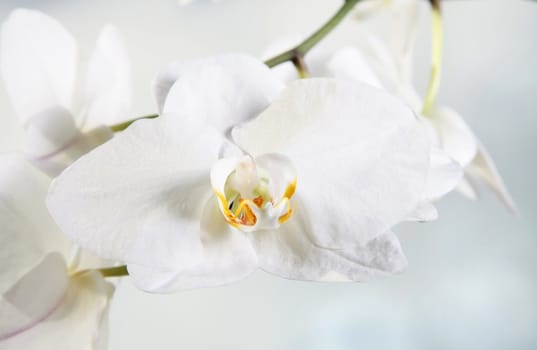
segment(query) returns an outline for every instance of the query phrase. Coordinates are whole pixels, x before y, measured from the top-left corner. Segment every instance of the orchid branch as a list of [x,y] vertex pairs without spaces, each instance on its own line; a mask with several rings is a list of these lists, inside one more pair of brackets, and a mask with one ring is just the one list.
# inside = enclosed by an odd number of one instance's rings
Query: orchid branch
[[[301,78],[305,78],[309,76],[307,68],[304,59],[304,55],[308,52],[327,35],[333,30],[354,7],[360,0],[345,0],[345,2],[341,8],[319,29],[297,46],[274,57],[264,62],[266,65],[271,68],[285,62],[290,61],[294,64]],[[144,119],[153,119],[159,116],[156,114],[136,118],[120,123],[109,126],[112,132],[119,132],[124,130],[137,120]]]
[[335,28],[360,0],[346,0],[342,7],[319,29],[297,46],[274,57],[264,62],[266,65],[271,68],[288,61],[295,62],[298,58],[302,57],[307,53],[319,42]]

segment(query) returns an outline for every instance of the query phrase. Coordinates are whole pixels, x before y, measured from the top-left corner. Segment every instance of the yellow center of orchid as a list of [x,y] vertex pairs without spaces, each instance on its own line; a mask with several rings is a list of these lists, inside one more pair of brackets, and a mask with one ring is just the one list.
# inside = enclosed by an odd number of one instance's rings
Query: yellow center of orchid
[[[292,216],[293,210],[290,200],[295,193],[296,185],[296,177],[290,178],[281,174],[272,172],[260,166],[248,155],[235,162],[229,172],[223,176],[227,176],[223,182],[224,186],[213,186],[223,216],[228,224],[242,231],[249,232],[264,229],[275,229],[285,222]],[[283,191],[277,191],[283,180],[285,187]]]

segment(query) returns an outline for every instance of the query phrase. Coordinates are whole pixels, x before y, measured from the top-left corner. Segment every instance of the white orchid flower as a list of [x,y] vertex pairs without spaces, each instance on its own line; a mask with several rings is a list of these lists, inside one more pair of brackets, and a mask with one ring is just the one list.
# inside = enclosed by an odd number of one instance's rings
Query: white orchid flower
[[0,264],[0,348],[4,350],[13,349],[104,349],[106,345],[108,307],[114,288],[112,284],[105,281],[99,272],[95,271],[73,274],[73,271],[90,267],[87,259],[70,261],[71,244],[50,217],[45,206],[45,198],[50,179],[20,156],[12,155],[0,155]]
[[[377,16],[382,17],[376,25],[385,31],[389,30],[388,36],[383,41],[369,32],[364,35],[365,39],[359,46],[349,46],[330,52],[323,51],[321,46],[310,57],[305,57],[311,76],[324,76],[363,82],[386,90],[405,101],[418,114],[422,114],[423,100],[414,88],[412,81],[412,57],[416,31],[416,24],[421,9],[420,5],[427,6],[427,4],[414,0],[402,0],[390,2],[390,6],[382,6],[383,1],[373,0],[367,2],[363,12],[358,11],[361,21],[370,19],[374,15],[369,6],[373,6],[375,10],[382,10]],[[435,106],[424,118],[432,127],[431,136],[446,153],[464,168],[464,177],[459,184],[457,189],[466,196],[473,199],[477,198],[477,183],[483,183],[489,186],[510,211],[516,212],[516,207],[490,155],[460,115],[454,110],[445,106]],[[276,67],[278,75],[286,82],[299,78],[291,63]],[[285,45],[290,47],[301,39],[294,38],[291,40],[279,41],[267,50],[271,53]]]
[[128,58],[117,30],[111,26],[104,27],[99,36],[95,50],[88,63],[86,75],[77,81],[78,61],[78,52],[76,42],[69,32],[56,20],[38,11],[18,9],[12,12],[2,26],[0,54],[0,66],[7,91],[22,126],[25,130],[26,138],[22,146],[15,145],[14,149],[22,147],[25,154],[38,166],[49,174],[56,175],[73,161],[94,147],[103,143],[112,137],[112,132],[102,124],[112,123],[124,118],[130,103],[130,67]]
[[[424,193],[456,186],[461,170],[448,161],[444,167],[430,161],[432,148],[425,127],[408,108],[385,92],[360,84],[324,79],[298,81],[285,88],[266,66],[249,56],[230,54],[179,65],[175,64],[156,81],[159,96],[174,75],[178,78],[171,86],[162,107],[162,116],[153,120],[140,120],[110,141],[77,161],[52,183],[47,201],[50,212],[63,231],[84,247],[103,257],[126,262],[134,283],[143,290],[165,292],[188,288],[217,286],[241,279],[259,268],[286,278],[305,280],[321,280],[337,276],[356,281],[363,281],[401,271],[407,264],[398,241],[391,229],[398,223],[422,213],[431,204],[423,202]],[[436,157],[446,159],[441,152],[435,152]]]

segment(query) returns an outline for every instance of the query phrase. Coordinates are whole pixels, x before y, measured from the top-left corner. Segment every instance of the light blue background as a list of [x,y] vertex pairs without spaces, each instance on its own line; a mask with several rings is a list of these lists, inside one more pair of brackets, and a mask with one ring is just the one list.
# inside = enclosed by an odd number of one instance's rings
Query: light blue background
[[[537,348],[537,188],[537,169],[535,153],[537,149],[537,4],[527,1],[453,1],[445,4],[446,55],[440,100],[462,113],[493,155],[520,209],[521,217],[513,217],[487,192],[479,202],[471,202],[456,194],[450,195],[439,204],[441,218],[435,223],[402,227],[397,230],[410,262],[407,273],[386,280],[367,284],[318,284],[282,280],[259,272],[247,280],[222,288],[192,291],[166,296],[149,295],[138,291],[125,279],[118,289],[111,313],[110,349],[299,349],[318,350],[363,349],[462,350],[495,349],[526,350]],[[21,6],[40,9],[58,18],[80,40],[83,58],[88,58],[99,28],[109,22],[116,24],[125,36],[135,71],[135,93],[133,116],[155,112],[155,107],[150,92],[150,83],[156,71],[171,60],[229,51],[244,51],[258,55],[267,43],[289,32],[309,33],[340,5],[337,0],[223,0],[215,5],[203,0],[189,7],[180,7],[172,0],[71,1],[65,0],[25,1],[3,0],[0,5],[0,19],[4,19],[12,8]],[[424,15],[421,19],[416,60],[417,86],[423,91],[429,68],[429,19]],[[355,26],[350,20],[327,39],[333,46],[353,41]],[[8,127],[16,121],[2,86],[0,92],[0,127]],[[11,144],[18,136],[14,131],[9,138],[0,140],[1,147]]]

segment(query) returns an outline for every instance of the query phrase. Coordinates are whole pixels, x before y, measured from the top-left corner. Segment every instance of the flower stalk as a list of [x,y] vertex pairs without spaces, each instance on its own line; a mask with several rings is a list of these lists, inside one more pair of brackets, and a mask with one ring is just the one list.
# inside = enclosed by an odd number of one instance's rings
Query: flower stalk
[[429,115],[434,105],[438,93],[441,75],[442,56],[443,48],[443,33],[440,0],[431,0],[432,12],[432,51],[431,68],[429,81],[427,91],[422,110],[422,114],[426,116]]

